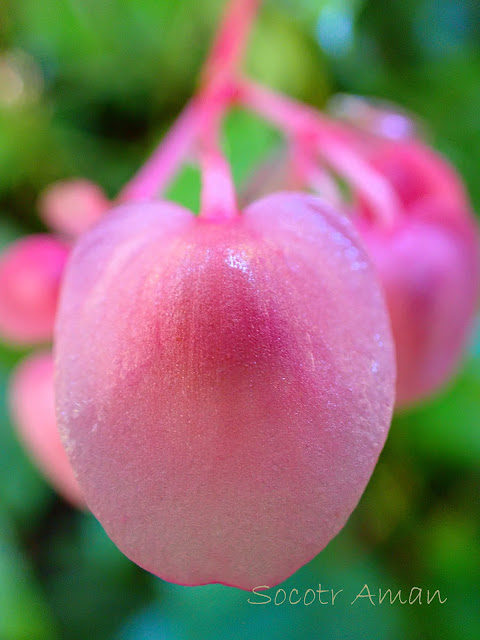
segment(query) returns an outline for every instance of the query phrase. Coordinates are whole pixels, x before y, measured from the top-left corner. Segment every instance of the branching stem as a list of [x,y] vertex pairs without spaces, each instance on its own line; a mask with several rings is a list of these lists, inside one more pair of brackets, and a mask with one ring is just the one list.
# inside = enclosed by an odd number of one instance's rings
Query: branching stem
[[400,207],[397,196],[387,181],[364,161],[360,154],[355,151],[354,139],[345,127],[321,115],[315,110],[299,102],[247,80],[239,82],[237,89],[237,99],[239,103],[278,126],[295,144],[312,149],[329,165],[342,176],[348,179],[350,183],[369,205],[379,224],[388,227],[398,218]]
[[261,0],[230,0],[212,48],[201,75],[200,90],[190,102],[157,148],[139,171],[124,188],[119,197],[119,201],[130,201],[147,200],[161,196],[198,139],[203,129],[212,118],[212,112],[218,114],[219,109],[224,112],[231,103],[234,95],[232,86],[248,37],[252,25],[261,4]]

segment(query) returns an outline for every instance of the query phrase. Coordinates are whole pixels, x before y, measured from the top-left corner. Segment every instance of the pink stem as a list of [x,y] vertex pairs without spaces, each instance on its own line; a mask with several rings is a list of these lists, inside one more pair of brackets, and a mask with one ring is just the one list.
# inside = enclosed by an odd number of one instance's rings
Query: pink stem
[[245,79],[237,82],[237,102],[257,113],[275,125],[297,141],[300,136],[305,140],[309,138],[314,139],[318,137],[319,126],[324,132],[330,124],[327,118],[323,118],[316,110],[304,104],[249,80]]
[[209,116],[212,102],[223,100],[223,110],[232,101],[231,82],[244,49],[252,25],[262,0],[230,0],[221,25],[203,70],[201,88],[197,96],[193,98],[157,148],[139,171],[122,190],[119,197],[121,201],[152,199],[162,194],[190,151]]
[[192,143],[201,128],[202,116],[201,100],[194,98],[186,107],[164,138],[162,142],[134,177],[124,187],[118,197],[119,201],[133,201],[153,199],[160,193],[162,193],[191,149]]
[[213,83],[217,84],[225,81],[229,82],[236,74],[251,28],[261,4],[263,0],[229,0],[221,24],[202,73],[202,81],[205,86],[209,86]]
[[200,217],[204,219],[215,220],[219,221],[234,218],[239,214],[236,198],[236,193],[229,165],[222,153],[218,149],[212,148],[205,148],[200,151],[200,156],[202,175],[202,185]]
[[236,192],[230,167],[220,147],[220,132],[223,114],[223,107],[222,102],[215,104],[212,99],[209,118],[204,127],[200,136],[198,155],[200,160],[202,179],[200,218],[219,221],[230,219],[239,215],[236,196]]
[[357,153],[345,142],[348,138],[348,132],[343,132],[339,125],[320,115],[313,109],[294,100],[248,81],[242,81],[237,88],[237,101],[275,124],[300,145],[313,148],[322,155],[330,166],[348,179],[358,192],[368,201],[373,212],[379,223],[386,227],[391,226],[398,217],[400,210],[400,204],[394,191],[386,180],[366,163],[361,156]]
[[358,193],[362,195],[369,204],[376,220],[385,227],[391,227],[398,218],[400,209],[400,203],[393,189],[385,178],[372,168],[356,153],[344,145],[327,137],[319,142],[319,150],[334,169],[345,176]]
[[297,178],[296,182],[300,184],[300,188],[310,188],[327,199],[334,204],[340,206],[342,202],[340,191],[334,179],[325,168],[321,167],[315,154],[312,154],[311,150],[302,145],[292,142],[289,151],[292,167],[292,171]]

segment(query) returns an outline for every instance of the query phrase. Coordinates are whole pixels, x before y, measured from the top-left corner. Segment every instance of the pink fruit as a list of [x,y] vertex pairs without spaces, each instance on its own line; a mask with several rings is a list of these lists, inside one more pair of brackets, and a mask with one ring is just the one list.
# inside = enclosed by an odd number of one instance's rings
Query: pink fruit
[[473,325],[479,286],[479,262],[476,230],[466,214],[462,217],[457,210],[445,205],[442,200],[427,198],[422,201],[392,229],[386,230],[364,221],[358,223],[359,229],[378,271],[385,290],[396,347],[397,365],[397,406],[415,403],[444,385],[458,367]]
[[39,202],[39,209],[43,220],[53,230],[71,237],[76,237],[93,225],[107,210],[111,208],[111,204],[99,186],[89,181],[81,179],[76,179],[55,183],[47,188],[42,195]]
[[10,401],[12,416],[22,441],[35,462],[59,493],[76,506],[84,506],[83,496],[74,475],[62,444],[56,424],[54,394],[54,367],[52,354],[46,352],[36,354],[25,359],[17,368],[10,383]]
[[68,266],[61,296],[55,342],[57,414],[64,442],[88,504],[119,548],[140,566],[170,581],[191,585],[218,582],[246,589],[279,583],[318,553],[341,529],[360,498],[387,436],[394,397],[395,366],[389,323],[378,281],[350,223],[323,201],[308,195],[281,193],[258,201],[237,217],[226,219],[195,218],[190,212],[170,203],[144,203],[119,207],[79,239]]
[[386,293],[396,347],[397,361],[397,407],[415,403],[437,390],[446,383],[458,367],[472,328],[478,298],[479,280],[478,238],[465,189],[455,170],[440,156],[419,141],[413,139],[397,142],[379,142],[369,157],[373,166],[387,179],[399,198],[402,209],[393,228],[387,230],[367,216],[358,218],[357,226],[377,268]]
[[27,344],[51,340],[53,332],[60,282],[68,255],[69,249],[64,243],[47,234],[41,234],[26,237],[13,243],[0,258],[0,335],[5,339],[16,343]]

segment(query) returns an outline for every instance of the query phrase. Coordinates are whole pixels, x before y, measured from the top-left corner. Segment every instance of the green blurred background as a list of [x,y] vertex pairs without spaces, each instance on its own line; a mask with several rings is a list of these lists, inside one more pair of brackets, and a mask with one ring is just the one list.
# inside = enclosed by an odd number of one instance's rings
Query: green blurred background
[[[1,344],[0,352],[0,640],[86,639],[104,640],[261,638],[316,639],[480,639],[480,335],[478,331],[462,370],[450,387],[429,403],[396,418],[382,456],[362,500],[341,534],[314,560],[281,586],[286,589],[345,589],[333,606],[251,605],[245,592],[221,586],[189,588],[168,584],[144,572],[121,555],[92,516],[72,510],[51,491],[18,444],[6,411],[5,389],[10,370],[24,353]],[[42,229],[35,206],[39,191],[52,180],[81,175],[99,182],[112,197],[137,168],[194,90],[197,73],[219,16],[220,0],[2,0],[0,7],[0,248],[19,235]],[[266,2],[248,54],[248,69],[258,79],[320,107],[337,91],[374,95],[398,102],[418,114],[433,145],[447,155],[463,174],[476,208],[480,212],[480,2],[449,0],[283,0]],[[238,184],[245,180],[257,161],[278,144],[279,134],[248,115],[235,111],[227,121],[227,145]],[[423,604],[371,604],[366,598],[350,603],[366,582],[377,596],[379,588],[401,589],[405,597],[413,586],[424,588]],[[170,196],[194,208],[198,202],[198,173],[187,167],[172,187]],[[439,589],[446,602],[426,605],[425,590]]]

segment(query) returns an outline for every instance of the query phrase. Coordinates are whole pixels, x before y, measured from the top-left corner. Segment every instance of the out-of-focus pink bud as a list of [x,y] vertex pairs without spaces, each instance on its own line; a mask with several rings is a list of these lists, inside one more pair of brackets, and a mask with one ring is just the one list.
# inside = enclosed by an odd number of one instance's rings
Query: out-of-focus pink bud
[[397,406],[409,405],[424,398],[446,383],[458,367],[473,325],[479,287],[478,236],[473,222],[466,214],[461,217],[457,208],[450,212],[444,201],[429,197],[421,201],[410,216],[404,216],[393,229],[385,230],[361,219],[357,224],[371,256],[376,265],[385,290],[396,347],[397,361]]
[[39,234],[23,238],[11,244],[0,257],[0,335],[6,340],[19,344],[30,344],[47,341],[52,339],[60,283],[70,248],[63,242],[48,234]]
[[47,352],[32,355],[23,360],[14,372],[10,385],[9,395],[12,417],[22,441],[36,464],[60,494],[75,506],[84,507],[84,500],[63,447],[56,424],[54,394],[54,366],[52,354]]
[[76,237],[93,225],[112,205],[100,187],[94,183],[83,179],[76,179],[53,183],[41,195],[38,206],[42,219],[53,230],[70,237]]
[[386,294],[396,346],[397,362],[397,406],[413,404],[439,389],[454,373],[459,364],[472,328],[478,299],[480,270],[479,261],[478,234],[465,188],[454,168],[442,156],[414,138],[395,142],[382,140],[373,141],[366,153],[369,162],[388,182],[398,196],[401,206],[396,221],[391,228],[379,227],[364,202],[358,207],[361,214],[355,222],[377,267]]

